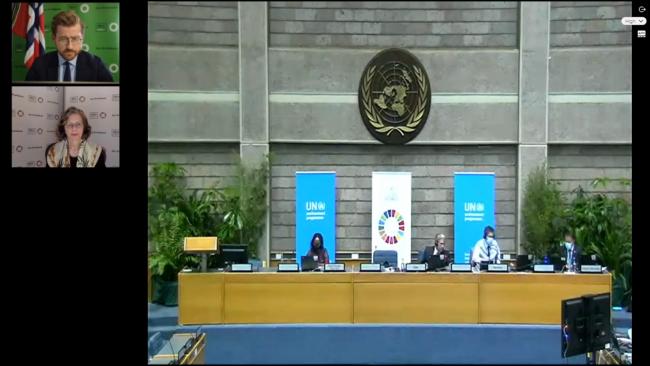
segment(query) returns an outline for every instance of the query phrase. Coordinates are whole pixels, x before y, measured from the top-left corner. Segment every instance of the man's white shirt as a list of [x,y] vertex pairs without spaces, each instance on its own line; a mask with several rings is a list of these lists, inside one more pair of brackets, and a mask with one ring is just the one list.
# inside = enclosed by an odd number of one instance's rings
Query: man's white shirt
[[500,249],[496,240],[493,239],[490,244],[489,257],[488,256],[488,241],[485,239],[481,239],[477,241],[473,249],[472,256],[472,262],[492,261],[495,263],[500,263]]

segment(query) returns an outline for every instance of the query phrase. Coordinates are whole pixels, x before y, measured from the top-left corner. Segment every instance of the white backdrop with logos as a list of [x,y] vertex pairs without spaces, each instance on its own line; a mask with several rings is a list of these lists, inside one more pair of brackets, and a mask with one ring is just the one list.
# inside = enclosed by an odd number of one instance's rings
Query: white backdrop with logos
[[411,172],[372,172],[372,251],[374,256],[374,250],[395,250],[398,255],[398,267],[411,262]]
[[51,143],[57,141],[55,129],[63,108],[63,87],[13,87],[12,92],[12,167],[45,167],[45,148]]
[[92,129],[89,141],[104,147],[106,151],[106,167],[119,167],[119,87],[115,86],[35,86],[31,87],[12,87],[12,167],[45,167],[45,150],[49,144],[57,141],[56,134],[56,128],[59,118],[68,107],[74,106],[83,110]]

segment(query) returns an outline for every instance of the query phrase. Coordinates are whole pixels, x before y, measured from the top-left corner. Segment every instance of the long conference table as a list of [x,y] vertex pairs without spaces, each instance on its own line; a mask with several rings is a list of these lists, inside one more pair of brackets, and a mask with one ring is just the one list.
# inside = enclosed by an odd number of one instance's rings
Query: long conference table
[[280,273],[270,272],[236,273],[212,272],[208,273],[179,273],[179,323],[183,325],[208,324],[314,323],[404,323],[475,324],[560,324],[561,312],[561,300],[591,294],[611,292],[611,274],[605,274],[475,273],[428,272],[424,273],[362,273],[356,272],[334,273]]

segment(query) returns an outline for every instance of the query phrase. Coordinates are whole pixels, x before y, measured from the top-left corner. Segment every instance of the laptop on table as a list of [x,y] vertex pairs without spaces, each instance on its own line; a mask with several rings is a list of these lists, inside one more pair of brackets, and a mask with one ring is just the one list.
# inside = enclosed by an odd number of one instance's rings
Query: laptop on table
[[427,270],[432,271],[436,271],[442,269],[446,267],[446,265],[444,261],[440,259],[440,255],[430,255],[427,260],[428,268]]
[[318,262],[314,260],[313,256],[301,256],[301,271],[305,272],[306,271],[313,271],[318,268]]
[[522,254],[524,255],[519,255],[517,256],[516,265],[516,271],[520,271],[531,270],[532,268],[532,263],[530,259],[528,254]]

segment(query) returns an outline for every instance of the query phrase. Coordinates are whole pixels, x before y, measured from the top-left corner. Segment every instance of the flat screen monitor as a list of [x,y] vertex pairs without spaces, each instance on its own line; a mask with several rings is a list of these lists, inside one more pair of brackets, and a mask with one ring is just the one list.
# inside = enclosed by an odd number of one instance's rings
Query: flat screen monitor
[[601,264],[597,256],[596,255],[592,255],[582,254],[580,257],[580,264],[583,265],[597,265]]
[[219,246],[217,255],[214,258],[214,262],[215,263],[211,264],[217,268],[225,268],[232,264],[248,264],[248,246],[244,244],[225,244]]
[[532,263],[530,259],[528,254],[522,254],[524,255],[519,255],[517,256],[516,265],[516,270],[519,271],[523,271],[529,269],[531,269],[531,265]]
[[609,292],[592,296],[585,297],[585,311],[589,316],[589,321],[587,325],[587,330],[591,345],[591,351],[593,352],[604,349],[606,345],[611,342],[612,335],[611,330],[611,298]]
[[565,358],[586,353],[588,348],[587,329],[587,324],[588,320],[584,305],[583,298],[564,299],[561,304],[561,347],[562,357]]

